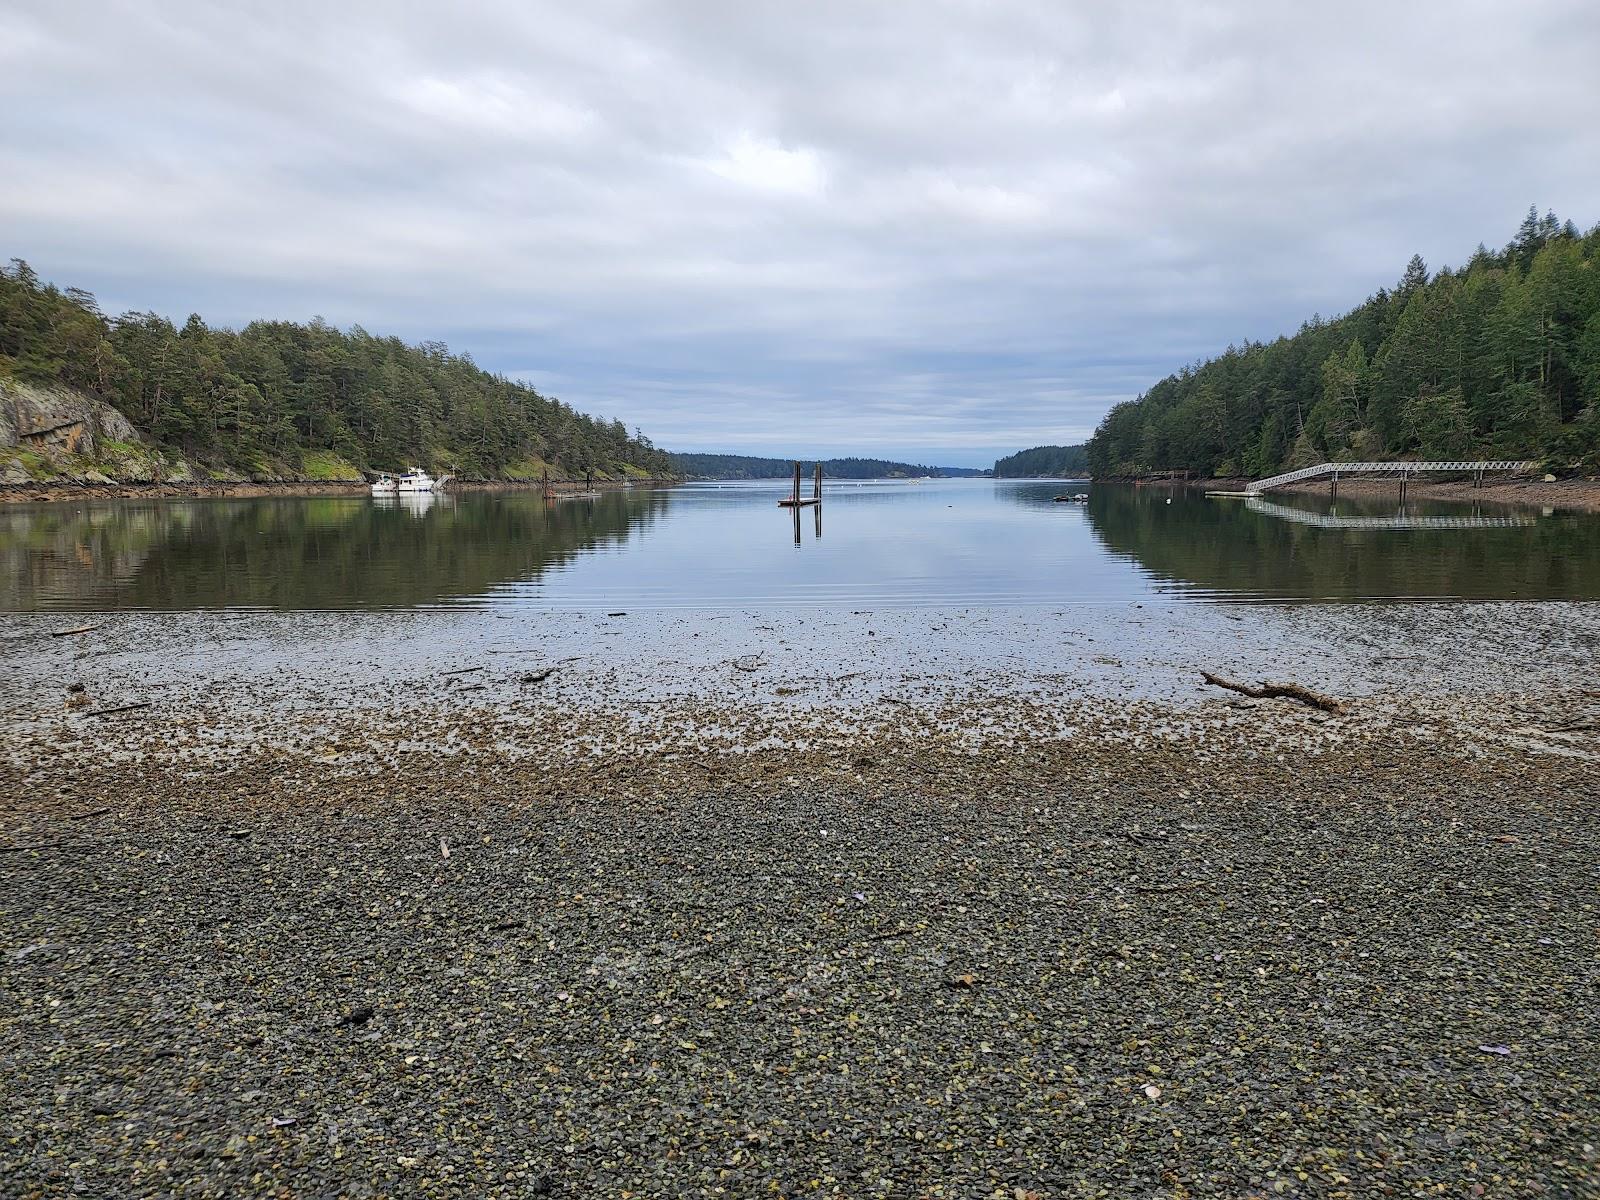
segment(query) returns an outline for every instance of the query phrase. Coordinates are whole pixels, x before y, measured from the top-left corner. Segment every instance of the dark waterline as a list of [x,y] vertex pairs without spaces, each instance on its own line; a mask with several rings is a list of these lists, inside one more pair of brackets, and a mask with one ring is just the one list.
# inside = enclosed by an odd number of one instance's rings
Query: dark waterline
[[[1134,602],[1149,599],[1304,602],[1439,599],[1600,599],[1600,518],[1447,504],[1276,497],[1264,503],[1126,486],[975,480],[828,483],[823,508],[792,513],[776,506],[786,483],[701,484],[548,502],[533,493],[477,494],[385,504],[362,497],[84,503],[0,508],[0,609],[8,611],[451,608],[601,610],[634,608],[873,607],[965,607]],[[1054,496],[1087,491],[1088,503],[1057,503]]]

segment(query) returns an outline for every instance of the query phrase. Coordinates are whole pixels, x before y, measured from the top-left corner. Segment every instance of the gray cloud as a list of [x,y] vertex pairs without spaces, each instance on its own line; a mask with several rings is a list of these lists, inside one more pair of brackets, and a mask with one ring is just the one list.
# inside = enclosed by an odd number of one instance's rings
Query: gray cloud
[[1290,331],[1314,311],[1338,312],[1394,278],[1414,250],[1436,264],[1462,261],[1480,239],[1503,243],[1530,201],[1588,223],[1600,218],[1600,8],[1589,2],[1266,3],[734,3],[133,5],[13,0],[0,15],[0,254],[27,256],[45,276],[96,290],[108,308],[145,307],[226,322],[315,315],[414,338],[442,337],[479,360],[682,448],[877,453],[975,463],[1027,444],[1084,437],[1108,405],[1229,342]]

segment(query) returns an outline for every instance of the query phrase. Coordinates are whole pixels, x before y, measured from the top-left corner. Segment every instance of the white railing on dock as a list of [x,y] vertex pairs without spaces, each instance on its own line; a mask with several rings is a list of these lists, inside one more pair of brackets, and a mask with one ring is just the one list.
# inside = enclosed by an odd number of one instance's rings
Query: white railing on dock
[[1246,490],[1255,493],[1314,478],[1362,474],[1398,474],[1404,477],[1425,473],[1476,473],[1492,471],[1527,471],[1535,469],[1539,464],[1531,461],[1494,460],[1488,461],[1361,462],[1323,463],[1248,483]]

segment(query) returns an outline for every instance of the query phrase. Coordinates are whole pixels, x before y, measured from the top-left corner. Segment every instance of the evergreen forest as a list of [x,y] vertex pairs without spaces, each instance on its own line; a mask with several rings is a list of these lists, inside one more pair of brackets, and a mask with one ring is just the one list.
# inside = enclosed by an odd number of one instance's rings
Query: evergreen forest
[[1433,272],[1415,255],[1394,289],[1382,288],[1357,308],[1330,321],[1315,316],[1295,333],[1266,343],[1250,342],[1161,380],[1141,396],[1110,409],[1088,445],[1089,468],[1097,478],[1182,468],[1213,477],[1257,477],[1324,461],[1487,458],[1536,459],[1557,473],[1600,469],[1600,225],[1584,231],[1532,208],[1511,242],[1498,252],[1480,246],[1464,267]]
[[1054,477],[1075,475],[1084,472],[1088,464],[1086,447],[1081,444],[1063,446],[1057,445],[1039,446],[1020,451],[996,461],[993,467],[993,475],[998,478]]
[[414,464],[476,478],[578,475],[591,469],[611,475],[664,476],[671,470],[666,455],[622,423],[590,417],[525,385],[486,371],[438,341],[412,345],[354,327],[344,332],[324,322],[253,321],[240,330],[210,327],[196,314],[179,327],[155,312],[131,312],[108,318],[88,292],[46,284],[21,259],[0,270],[0,379],[78,390],[113,405],[159,447],[209,469],[260,477],[312,476],[331,460],[364,470],[390,470]]

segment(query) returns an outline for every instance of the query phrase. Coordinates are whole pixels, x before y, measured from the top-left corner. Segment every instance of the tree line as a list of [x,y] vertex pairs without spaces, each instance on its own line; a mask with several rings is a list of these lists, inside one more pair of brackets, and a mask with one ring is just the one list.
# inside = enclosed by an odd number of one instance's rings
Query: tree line
[[198,464],[258,476],[296,475],[308,454],[332,452],[359,469],[389,469],[414,464],[480,478],[536,473],[548,467],[555,476],[587,472],[669,474],[667,455],[620,421],[592,418],[534,389],[478,367],[467,354],[454,354],[440,341],[408,346],[398,338],[373,336],[358,326],[344,332],[324,322],[254,321],[240,330],[210,327],[196,314],[179,327],[154,311],[104,315],[89,292],[45,283],[20,259],[0,272],[0,372],[21,382],[75,388],[113,405],[157,445]]
[[1055,477],[1084,473],[1088,466],[1087,448],[1084,444],[1066,445],[1053,445],[1039,446],[1020,451],[996,461],[993,467],[993,475],[997,478]]
[[[670,458],[674,473],[695,478],[723,480],[789,478],[792,474],[795,460],[752,456],[700,453],[671,453]],[[859,480],[863,479],[919,477],[971,477],[981,475],[983,471],[973,468],[938,467],[869,458],[846,457],[822,460],[824,475],[829,478]],[[803,460],[808,473],[814,460]]]
[[1514,239],[1500,252],[1480,246],[1465,267],[1430,273],[1420,256],[1413,256],[1396,288],[1380,290],[1355,310],[1329,321],[1315,316],[1294,334],[1266,343],[1250,342],[1161,380],[1141,396],[1110,409],[1087,446],[1090,470],[1098,478],[1180,467],[1211,476],[1259,476],[1324,461],[1501,457],[1543,460],[1552,471],[1600,468],[1600,224],[1582,234],[1573,223],[1530,209]]

